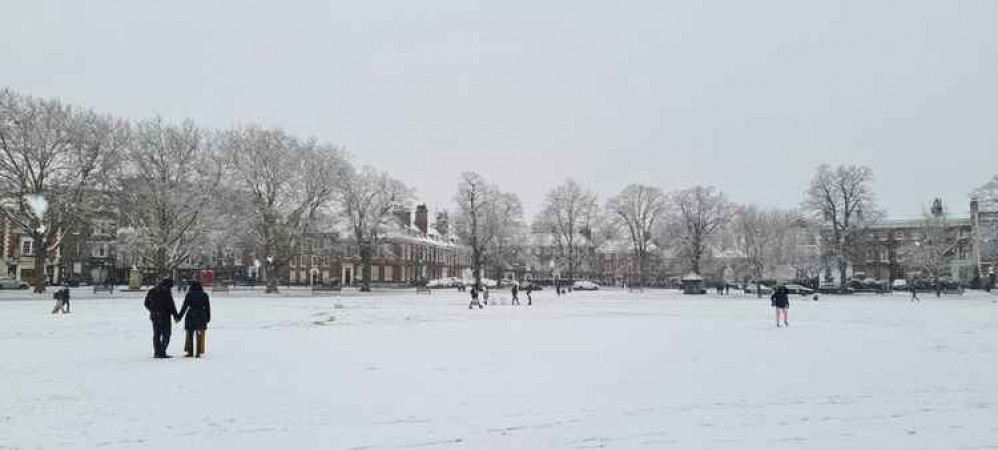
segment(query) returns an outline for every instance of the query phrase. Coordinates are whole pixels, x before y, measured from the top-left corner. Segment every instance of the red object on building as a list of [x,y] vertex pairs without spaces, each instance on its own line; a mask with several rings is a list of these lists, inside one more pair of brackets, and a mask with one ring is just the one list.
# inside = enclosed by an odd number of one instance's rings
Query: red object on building
[[197,273],[196,278],[202,285],[207,287],[213,285],[214,277],[214,273],[212,269],[203,269]]

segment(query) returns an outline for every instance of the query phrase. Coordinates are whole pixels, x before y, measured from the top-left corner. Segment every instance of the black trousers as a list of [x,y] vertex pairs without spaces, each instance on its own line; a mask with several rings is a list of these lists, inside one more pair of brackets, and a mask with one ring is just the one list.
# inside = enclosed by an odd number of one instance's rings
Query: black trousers
[[165,355],[170,339],[172,331],[172,326],[170,322],[170,316],[160,317],[151,318],[153,329],[153,340],[154,356],[161,356]]

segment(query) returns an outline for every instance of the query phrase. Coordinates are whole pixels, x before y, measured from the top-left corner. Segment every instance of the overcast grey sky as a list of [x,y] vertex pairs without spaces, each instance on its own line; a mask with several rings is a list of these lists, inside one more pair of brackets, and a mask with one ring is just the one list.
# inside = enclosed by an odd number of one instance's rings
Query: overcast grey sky
[[737,202],[796,207],[816,165],[855,162],[873,167],[879,199],[893,215],[915,214],[935,196],[942,196],[954,210],[967,210],[967,193],[998,172],[998,1],[658,1],[636,2],[524,1],[224,1],[0,1],[0,85],[130,118],[161,114],[171,119],[192,118],[205,126],[224,127],[239,123],[272,125],[346,146],[361,162],[383,168],[412,185],[432,207],[449,206],[461,171],[474,170],[521,197],[530,213],[538,209],[545,192],[571,175],[606,198],[632,182],[652,184],[667,190],[712,183]]

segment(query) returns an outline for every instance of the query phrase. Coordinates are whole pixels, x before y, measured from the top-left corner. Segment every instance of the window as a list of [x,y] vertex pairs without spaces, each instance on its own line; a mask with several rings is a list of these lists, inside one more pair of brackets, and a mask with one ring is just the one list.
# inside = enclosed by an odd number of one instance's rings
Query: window
[[311,259],[311,264],[312,266],[316,266],[319,265],[319,257],[317,256],[312,256]]
[[27,237],[22,237],[21,242],[21,255],[26,256],[30,256],[34,254],[33,238]]
[[113,224],[111,221],[103,220],[98,220],[93,223],[92,228],[92,234],[96,236],[111,236],[113,229]]

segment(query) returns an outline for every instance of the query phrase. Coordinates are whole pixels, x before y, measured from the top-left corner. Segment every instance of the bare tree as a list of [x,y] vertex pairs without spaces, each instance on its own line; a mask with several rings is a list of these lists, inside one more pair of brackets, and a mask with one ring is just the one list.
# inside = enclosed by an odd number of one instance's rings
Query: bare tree
[[791,256],[789,251],[793,241],[793,228],[795,217],[793,213],[777,210],[761,210],[755,206],[746,206],[738,210],[731,225],[734,236],[734,245],[751,271],[757,287],[757,295],[762,296],[758,286],[765,274],[780,265],[789,262]]
[[502,241],[511,228],[522,222],[522,207],[516,195],[502,192],[477,173],[465,172],[462,176],[454,199],[457,209],[454,224],[454,231],[461,241],[469,246],[472,252],[472,269],[476,287],[481,287],[482,270],[489,262],[491,257],[494,262],[499,257],[496,253],[504,245]]
[[800,217],[799,212],[797,218],[792,222],[789,232],[790,241],[787,246],[788,264],[795,270],[797,279],[808,280],[812,282],[812,288],[818,289],[822,270],[827,266],[821,246],[823,241],[820,237],[820,231],[812,222]]
[[500,278],[504,269],[508,267],[513,268],[527,254],[524,246],[527,240],[526,234],[527,228],[523,222],[523,211],[521,202],[516,194],[494,191],[490,205],[486,210],[487,225],[491,230],[492,240],[485,253],[486,259],[495,269],[496,277]]
[[672,195],[672,202],[675,208],[675,213],[669,227],[669,237],[681,256],[687,261],[689,270],[700,275],[702,261],[712,239],[727,223],[732,212],[732,206],[721,192],[710,186],[697,186],[684,190],[678,191]]
[[930,277],[935,278],[942,276],[949,270],[951,264],[958,255],[960,241],[957,227],[954,226],[940,206],[938,213],[923,213],[912,240],[898,250],[900,255],[911,265]]
[[230,169],[231,184],[247,191],[252,197],[254,230],[258,257],[266,258],[265,273],[268,293],[277,293],[277,272],[288,264],[303,237],[313,229],[317,211],[328,205],[334,194],[335,174],[341,173],[345,163],[342,153],[337,147],[318,143],[314,140],[302,141],[288,135],[281,130],[251,126],[230,130],[224,134],[221,145]]
[[583,214],[580,234],[584,238],[582,267],[591,278],[601,275],[601,269],[598,265],[599,250],[607,243],[617,238],[620,231],[614,223],[614,217],[596,203]]
[[980,206],[986,209],[994,209],[998,208],[998,175],[994,175],[990,180],[973,191],[971,196],[979,201]]
[[847,267],[856,255],[864,231],[879,219],[882,213],[877,207],[871,185],[873,178],[873,171],[866,166],[843,165],[833,168],[827,165],[822,165],[817,170],[806,193],[803,208],[830,228],[825,239],[826,249],[837,264],[840,277],[840,289],[845,290]]
[[667,201],[664,193],[660,189],[650,186],[633,184],[628,186],[618,195],[608,200],[607,209],[615,218],[615,222],[625,233],[630,239],[636,265],[635,269],[639,285],[643,285],[650,247],[653,241],[653,234],[665,214]]
[[368,167],[358,170],[348,166],[339,179],[336,200],[347,219],[357,242],[362,263],[362,292],[370,292],[371,266],[375,251],[381,244],[381,239],[392,219],[392,207],[397,204],[404,203],[412,197],[412,191],[400,181],[393,178],[384,172]]
[[86,219],[106,197],[97,194],[105,171],[129,137],[127,123],[86,110],[75,109],[53,99],[41,99],[19,94],[4,88],[0,92],[0,200],[0,214],[17,229],[32,238],[34,245],[33,283],[35,292],[45,292],[45,263],[50,254],[61,245],[63,237]]
[[559,255],[567,269],[568,278],[574,278],[579,267],[582,263],[585,255],[584,250],[585,240],[582,234],[587,224],[587,219],[591,219],[593,211],[597,209],[596,196],[593,192],[583,188],[574,180],[569,178],[562,184],[556,187],[547,194],[543,207],[535,220],[535,229],[541,230],[552,238]]
[[199,128],[190,120],[177,124],[170,124],[158,117],[138,123],[134,128],[131,142],[122,155],[123,164],[118,179],[116,193],[122,202],[120,223],[128,250],[141,260],[150,261],[158,276],[167,276],[202,247],[209,222],[206,217],[208,207],[215,195],[222,173],[222,160],[215,155],[207,132]]

